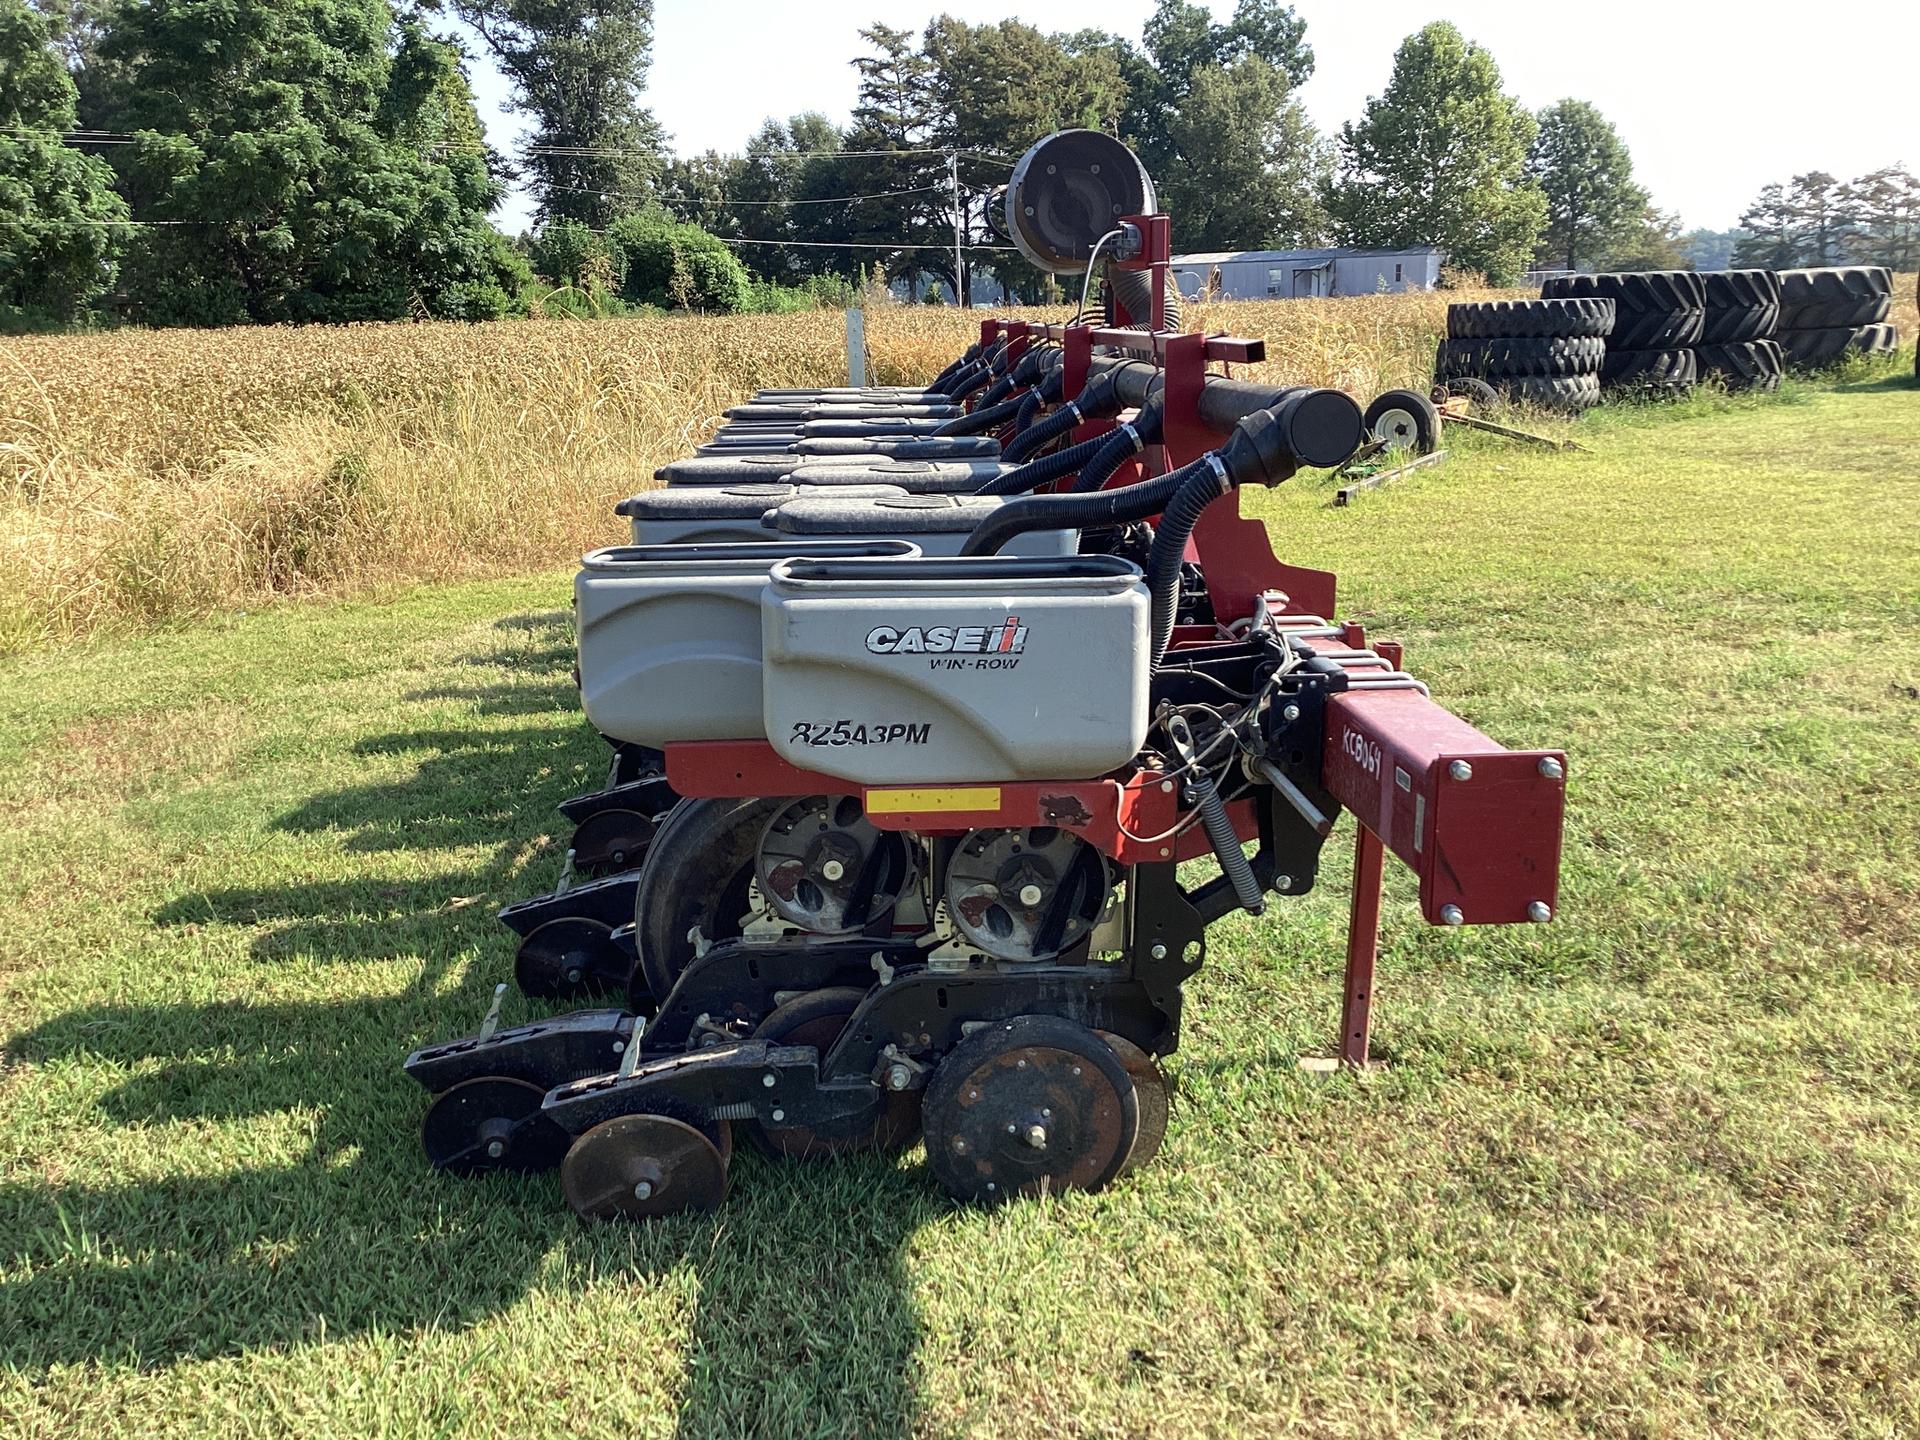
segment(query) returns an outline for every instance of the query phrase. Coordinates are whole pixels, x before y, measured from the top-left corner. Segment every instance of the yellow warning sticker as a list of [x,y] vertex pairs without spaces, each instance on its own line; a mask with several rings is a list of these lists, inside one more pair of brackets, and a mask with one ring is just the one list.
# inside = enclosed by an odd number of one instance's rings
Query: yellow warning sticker
[[869,813],[882,814],[997,811],[1001,805],[1001,788],[996,786],[923,789],[868,789],[864,805]]

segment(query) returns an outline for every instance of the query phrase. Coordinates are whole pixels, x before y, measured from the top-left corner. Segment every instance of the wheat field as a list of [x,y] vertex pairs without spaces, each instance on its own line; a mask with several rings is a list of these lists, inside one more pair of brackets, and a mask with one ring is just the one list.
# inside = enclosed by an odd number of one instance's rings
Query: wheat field
[[[402,585],[554,566],[619,534],[609,508],[710,432],[725,408],[758,388],[845,382],[843,317],[835,311],[791,315],[121,332],[0,340],[0,654],[102,632],[121,632],[288,597],[382,592]],[[1340,386],[1364,400],[1394,385],[1424,385],[1449,302],[1472,297],[1453,292],[1314,301],[1230,302],[1189,307],[1190,328],[1265,337],[1272,360],[1243,372],[1275,381]],[[888,305],[868,311],[867,334],[875,384],[925,380],[975,337],[983,312]],[[1898,319],[1908,334],[1916,322],[1907,282]]]

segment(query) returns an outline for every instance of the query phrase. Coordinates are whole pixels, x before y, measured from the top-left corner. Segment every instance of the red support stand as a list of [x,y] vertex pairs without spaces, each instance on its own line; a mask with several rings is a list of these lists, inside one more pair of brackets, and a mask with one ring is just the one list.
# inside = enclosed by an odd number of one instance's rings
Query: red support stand
[[1363,1071],[1369,1067],[1369,1041],[1381,902],[1384,847],[1378,837],[1364,826],[1357,826],[1341,1034],[1340,1060],[1348,1068]]

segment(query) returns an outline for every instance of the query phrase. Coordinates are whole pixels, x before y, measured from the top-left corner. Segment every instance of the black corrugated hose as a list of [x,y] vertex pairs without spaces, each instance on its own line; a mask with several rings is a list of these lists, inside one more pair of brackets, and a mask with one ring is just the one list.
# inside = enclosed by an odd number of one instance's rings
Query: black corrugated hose
[[943,422],[931,432],[934,436],[959,436],[976,435],[995,428],[1014,419],[1028,396],[1024,393],[1020,396],[976,409],[966,414]]
[[[1185,796],[1199,813],[1201,823],[1223,873],[1227,878],[1240,905],[1251,914],[1258,915],[1264,910],[1264,892],[1247,859],[1213,776],[1196,764],[1192,777],[1184,782]],[[1176,712],[1168,717],[1164,726],[1184,760],[1191,760],[1197,748],[1184,717]]]
[[[1151,596],[1151,665],[1157,671],[1168,648],[1179,602],[1182,560],[1200,515],[1209,504],[1236,488],[1232,479],[1216,453],[1210,453],[1178,473],[1189,476],[1164,507],[1146,566],[1146,580]],[[1125,487],[1116,493],[1123,494],[1136,487]]]
[[1081,469],[1075,480],[1068,488],[1068,493],[1085,493],[1100,490],[1120,466],[1147,445],[1159,443],[1161,436],[1161,411],[1155,406],[1144,411],[1134,420],[1101,437],[1102,447]]
[[926,388],[930,391],[940,391],[944,384],[977,359],[980,352],[980,344],[976,341],[965,350],[962,355],[948,365]]
[[1017,413],[1013,428],[1016,440],[1031,428],[1042,404],[1038,386],[1028,392]]
[[[1206,470],[1204,458],[1166,475],[1121,488],[1094,493],[1027,496],[1002,505],[978,524],[963,543],[960,555],[995,554],[1008,539],[1031,530],[1106,527],[1152,517],[1162,511],[1196,469]],[[1067,450],[1022,468],[1027,471],[1052,463],[1071,453]],[[1093,447],[1108,437],[1082,443]]]
[[1039,486],[1072,473],[1095,456],[1108,437],[1100,436],[1036,460],[1004,473],[980,487],[976,493],[994,495],[1026,494]]
[[1051,415],[1027,428],[1023,427],[1015,440],[1005,448],[1002,459],[1008,463],[1018,464],[1036,453],[1054,440],[1068,433],[1084,417],[1077,403],[1070,402]]

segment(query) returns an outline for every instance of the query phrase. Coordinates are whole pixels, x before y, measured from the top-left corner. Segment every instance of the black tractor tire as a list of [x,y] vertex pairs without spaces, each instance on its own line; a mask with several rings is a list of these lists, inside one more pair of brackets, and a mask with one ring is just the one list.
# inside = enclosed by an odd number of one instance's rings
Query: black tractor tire
[[1745,309],[1779,306],[1781,302],[1781,284],[1776,272],[1762,269],[1739,269],[1700,272],[1705,294],[1704,307],[1710,310]]
[[1885,321],[1891,309],[1891,272],[1883,267],[1858,266],[1810,268],[1777,272],[1781,288],[1781,312],[1779,330],[1829,329],[1870,325]]
[[1542,295],[1612,299],[1616,308],[1615,324],[1608,336],[1609,347],[1623,349],[1676,348],[1696,344],[1704,324],[1707,287],[1699,274],[1689,271],[1650,271],[1551,276],[1544,283]]
[[1601,370],[1602,386],[1609,388],[1689,388],[1696,382],[1698,373],[1695,352],[1691,349],[1611,350]]
[[1435,387],[1437,400],[1464,399],[1468,401],[1471,409],[1484,413],[1498,409],[1503,403],[1499,392],[1486,381],[1477,377],[1465,376],[1448,379]]
[[1457,303],[1448,307],[1448,338],[1456,339],[1588,337],[1607,336],[1614,322],[1613,306],[1587,298],[1573,300],[1551,299]]
[[1719,344],[1775,338],[1780,312],[1777,305],[1758,306],[1720,309],[1709,308],[1704,313],[1700,344]]
[[1458,376],[1497,377],[1577,375],[1597,372],[1607,352],[1607,343],[1602,337],[1564,337],[1560,338],[1513,338],[1441,341],[1436,360],[1436,377],[1442,380]]
[[1697,347],[1695,354],[1701,377],[1718,376],[1729,390],[1767,392],[1777,389],[1783,376],[1785,365],[1782,347],[1772,339]]
[[1376,397],[1363,416],[1364,434],[1368,440],[1384,440],[1389,450],[1405,450],[1415,456],[1428,454],[1438,447],[1441,424],[1438,409],[1427,395],[1414,390],[1393,390]]
[[1600,380],[1597,373],[1574,376],[1541,376],[1504,378],[1494,383],[1509,402],[1531,405],[1540,408],[1577,414],[1600,400]]
[[1898,346],[1897,328],[1890,324],[1873,324],[1860,326],[1807,329],[1780,332],[1774,337],[1784,352],[1787,366],[1800,370],[1817,370],[1837,364],[1853,352],[1876,353],[1890,352]]

